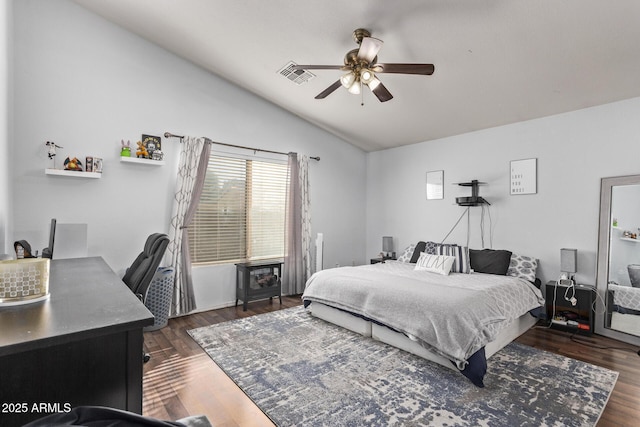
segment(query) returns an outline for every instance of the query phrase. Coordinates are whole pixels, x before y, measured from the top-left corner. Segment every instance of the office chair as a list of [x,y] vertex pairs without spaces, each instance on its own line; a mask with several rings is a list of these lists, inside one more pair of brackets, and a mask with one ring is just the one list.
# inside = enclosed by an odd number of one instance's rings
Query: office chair
[[169,242],[168,235],[161,233],[154,233],[147,238],[143,251],[138,256],[132,264],[126,271],[122,280],[143,302],[149,286],[155,274],[164,254]]
[[[138,256],[130,267],[126,271],[122,280],[141,301],[145,303],[147,293],[166,249],[169,243],[169,239],[167,235],[162,233],[153,233],[147,239],[143,250]],[[143,351],[143,360],[146,364],[150,358],[150,355]]]

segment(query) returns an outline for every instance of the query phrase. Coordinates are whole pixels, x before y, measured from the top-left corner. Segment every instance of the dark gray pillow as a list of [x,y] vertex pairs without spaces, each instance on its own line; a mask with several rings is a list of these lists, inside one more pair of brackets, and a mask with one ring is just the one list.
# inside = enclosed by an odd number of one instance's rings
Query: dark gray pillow
[[428,254],[437,255],[437,249],[440,245],[430,241],[427,242],[421,241],[417,243],[410,261],[412,263],[416,263],[419,258],[421,253],[424,252]]
[[426,243],[423,241],[421,241],[417,243],[412,256],[410,262],[415,264],[420,256],[421,253],[425,251]]
[[509,268],[512,252],[505,250],[495,250],[489,249],[477,250],[469,249],[470,264],[471,268],[476,272],[489,274],[506,275]]

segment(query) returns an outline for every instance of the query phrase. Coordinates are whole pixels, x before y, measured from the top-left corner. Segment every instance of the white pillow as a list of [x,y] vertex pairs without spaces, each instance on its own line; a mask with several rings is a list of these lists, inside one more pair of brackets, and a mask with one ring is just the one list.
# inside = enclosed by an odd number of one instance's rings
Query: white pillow
[[428,254],[422,251],[414,269],[415,270],[423,270],[436,273],[443,275],[448,275],[456,258],[454,256],[440,255],[436,255]]

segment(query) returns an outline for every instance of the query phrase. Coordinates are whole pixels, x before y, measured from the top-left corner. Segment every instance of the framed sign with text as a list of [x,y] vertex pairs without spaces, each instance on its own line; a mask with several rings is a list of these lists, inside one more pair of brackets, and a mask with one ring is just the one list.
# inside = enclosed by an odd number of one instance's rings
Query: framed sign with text
[[536,157],[531,159],[516,160],[510,161],[510,195],[533,194],[537,194],[537,161]]

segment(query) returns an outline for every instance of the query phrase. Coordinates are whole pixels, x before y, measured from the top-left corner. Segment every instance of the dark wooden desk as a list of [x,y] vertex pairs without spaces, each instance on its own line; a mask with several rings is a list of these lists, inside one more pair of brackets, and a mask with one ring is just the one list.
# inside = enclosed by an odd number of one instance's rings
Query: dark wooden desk
[[50,299],[41,302],[13,307],[0,307],[0,426],[20,425],[55,412],[67,411],[79,405],[100,405],[142,413],[142,381],[143,327],[153,324],[153,316],[100,257],[52,260],[50,268]]

